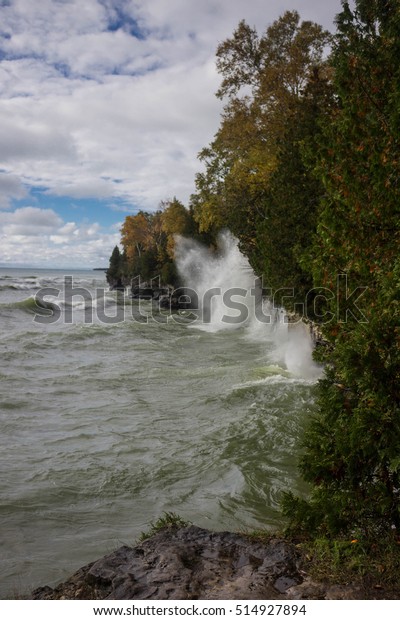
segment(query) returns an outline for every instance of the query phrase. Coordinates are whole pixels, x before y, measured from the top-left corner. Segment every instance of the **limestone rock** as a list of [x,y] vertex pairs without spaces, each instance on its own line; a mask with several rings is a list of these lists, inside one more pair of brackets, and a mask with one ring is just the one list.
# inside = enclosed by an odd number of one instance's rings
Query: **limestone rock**
[[286,598],[285,591],[289,586],[301,581],[297,566],[298,558],[294,547],[282,540],[272,540],[267,543],[256,542],[244,536],[227,532],[212,532],[193,526],[181,528],[166,528],[134,548],[124,546],[107,556],[78,570],[71,578],[53,589],[47,586],[34,590],[33,599],[133,599],[137,600],[156,599],[201,599],[205,600],[226,599],[277,599]]

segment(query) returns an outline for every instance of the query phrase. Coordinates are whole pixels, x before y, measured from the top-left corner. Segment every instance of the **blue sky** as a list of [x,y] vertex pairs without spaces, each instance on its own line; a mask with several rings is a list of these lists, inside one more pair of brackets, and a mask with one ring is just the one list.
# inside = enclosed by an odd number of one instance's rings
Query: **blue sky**
[[0,266],[29,265],[40,267],[96,267],[107,265],[112,248],[119,240],[119,230],[125,216],[141,209],[155,210],[161,201],[176,197],[186,203],[194,188],[194,177],[200,166],[197,157],[199,150],[209,143],[218,127],[221,104],[214,95],[219,85],[214,61],[217,44],[230,36],[240,20],[244,19],[261,32],[286,10],[297,9],[303,19],[311,19],[332,30],[334,16],[341,9],[339,0],[154,0],[0,0]]

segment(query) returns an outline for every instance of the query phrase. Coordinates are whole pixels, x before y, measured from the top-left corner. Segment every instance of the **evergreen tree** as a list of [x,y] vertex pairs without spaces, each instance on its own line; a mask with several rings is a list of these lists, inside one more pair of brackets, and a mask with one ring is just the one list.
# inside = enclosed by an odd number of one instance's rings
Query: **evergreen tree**
[[117,244],[114,248],[109,261],[109,267],[106,273],[106,277],[109,284],[113,284],[119,280],[122,276],[123,261],[123,257]]
[[[288,495],[283,507],[293,527],[335,536],[358,533],[369,540],[383,533],[397,537],[400,525],[400,264],[399,256],[400,226],[400,152],[399,143],[400,111],[400,7],[397,0],[357,0],[353,11],[346,1],[337,21],[338,28],[333,59],[339,106],[325,129],[319,152],[317,172],[325,188],[314,253],[313,268],[315,283],[335,291],[330,302],[331,320],[325,327],[325,335],[335,346],[326,359],[327,373],[319,388],[319,410],[307,434],[301,468],[305,478],[314,486],[308,502]],[[347,297],[360,285],[366,290],[354,305]],[[347,288],[341,285],[347,277]]]
[[[297,304],[305,304],[308,318],[315,318],[313,287],[313,278],[307,261],[313,242],[321,198],[324,192],[323,183],[310,171],[310,162],[315,161],[315,151],[321,130],[320,125],[324,118],[330,117],[333,104],[333,93],[327,69],[320,70],[315,67],[313,76],[305,87],[303,95],[293,108],[293,113],[287,120],[280,142],[276,165],[264,194],[264,216],[259,222],[257,229],[257,252],[254,263],[258,272],[263,274],[268,286],[275,291],[275,302],[284,304],[294,310]],[[288,289],[293,289],[293,299],[288,298]],[[286,299],[279,298],[279,290]]]

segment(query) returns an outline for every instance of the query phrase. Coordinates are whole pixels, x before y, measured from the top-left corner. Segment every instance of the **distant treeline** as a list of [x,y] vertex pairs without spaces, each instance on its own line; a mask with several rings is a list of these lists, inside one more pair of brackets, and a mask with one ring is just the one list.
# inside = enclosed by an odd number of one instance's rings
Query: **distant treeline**
[[116,245],[110,259],[110,264],[107,274],[108,282],[113,283],[119,280],[128,281],[139,276],[143,282],[160,277],[161,282],[165,284],[178,285],[178,280],[174,260],[174,249],[177,235],[194,238],[208,245],[211,241],[211,236],[206,233],[200,233],[191,208],[186,209],[180,201],[175,198],[171,200],[162,202],[157,211],[151,213],[140,211],[135,215],[126,217],[121,230],[121,244],[123,248],[122,253]]

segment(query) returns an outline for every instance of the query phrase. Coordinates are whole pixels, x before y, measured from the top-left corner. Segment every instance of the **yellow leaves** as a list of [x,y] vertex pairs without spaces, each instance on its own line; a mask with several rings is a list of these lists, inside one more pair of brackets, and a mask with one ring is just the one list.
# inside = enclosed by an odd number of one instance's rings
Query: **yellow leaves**
[[136,216],[127,216],[121,229],[121,241],[127,255],[131,260],[136,254],[140,256],[142,251],[147,249],[151,246],[153,237],[150,223],[148,218],[143,212],[139,212]]
[[189,233],[190,221],[190,215],[187,209],[178,200],[174,199],[174,200],[166,204],[161,215],[161,223],[162,229],[167,235],[167,252],[170,258],[174,259],[175,241],[175,235],[184,235]]
[[276,167],[276,157],[273,156],[264,149],[256,145],[248,151],[247,156],[237,160],[234,164],[227,180],[235,188],[245,187],[251,195],[255,195],[259,192],[267,187],[270,178]]
[[181,202],[175,199],[161,204],[161,210],[151,213],[140,212],[136,215],[126,217],[121,229],[121,241],[127,256],[132,261],[137,257],[141,257],[143,253],[150,252],[158,256],[158,260],[162,263],[166,259],[165,252],[170,258],[174,258],[175,235],[183,235],[190,234],[193,221],[191,213],[187,210]]

